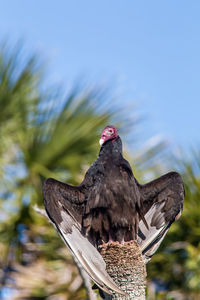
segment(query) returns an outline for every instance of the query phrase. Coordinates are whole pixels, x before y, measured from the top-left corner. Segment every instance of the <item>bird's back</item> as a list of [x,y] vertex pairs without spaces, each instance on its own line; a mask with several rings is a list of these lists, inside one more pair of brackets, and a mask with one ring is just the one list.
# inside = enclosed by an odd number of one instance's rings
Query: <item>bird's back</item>
[[114,145],[110,142],[109,148],[104,151],[90,168],[86,174],[85,179],[85,183],[90,182],[90,188],[88,188],[87,199],[85,214],[83,218],[83,226],[85,233],[92,241],[96,241],[96,244],[107,242],[110,240],[122,242],[134,239],[136,234],[138,221],[138,216],[136,207],[140,201],[139,191],[129,164],[123,157],[120,151],[112,151]]

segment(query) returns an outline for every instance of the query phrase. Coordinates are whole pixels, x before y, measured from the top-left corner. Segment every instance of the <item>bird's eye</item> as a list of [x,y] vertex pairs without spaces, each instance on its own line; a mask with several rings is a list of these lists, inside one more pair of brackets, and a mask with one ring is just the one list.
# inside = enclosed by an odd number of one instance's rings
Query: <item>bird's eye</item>
[[114,130],[112,128],[108,128],[109,129],[106,129],[105,133],[107,134],[105,135],[112,136],[114,134]]

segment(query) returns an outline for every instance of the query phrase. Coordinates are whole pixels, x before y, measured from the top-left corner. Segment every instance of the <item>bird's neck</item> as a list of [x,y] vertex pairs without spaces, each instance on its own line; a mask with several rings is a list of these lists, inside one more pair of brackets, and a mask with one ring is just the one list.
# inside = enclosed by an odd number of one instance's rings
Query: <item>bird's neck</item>
[[122,143],[120,137],[115,138],[117,139],[106,141],[101,148],[99,153],[99,157],[104,156],[108,156],[113,158],[120,157],[122,154]]

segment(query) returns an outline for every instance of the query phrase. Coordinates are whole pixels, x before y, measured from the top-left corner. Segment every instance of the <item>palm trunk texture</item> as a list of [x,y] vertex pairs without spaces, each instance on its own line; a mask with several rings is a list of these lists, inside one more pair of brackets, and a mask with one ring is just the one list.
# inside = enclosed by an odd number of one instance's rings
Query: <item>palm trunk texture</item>
[[105,295],[105,300],[127,300],[132,299],[143,300],[145,299],[146,277],[146,268],[142,258],[141,251],[138,244],[134,241],[123,244],[115,243],[108,244],[101,247],[100,252],[104,259],[106,263],[108,273],[119,287],[129,295],[123,296],[118,294],[113,293],[112,297],[106,294]]

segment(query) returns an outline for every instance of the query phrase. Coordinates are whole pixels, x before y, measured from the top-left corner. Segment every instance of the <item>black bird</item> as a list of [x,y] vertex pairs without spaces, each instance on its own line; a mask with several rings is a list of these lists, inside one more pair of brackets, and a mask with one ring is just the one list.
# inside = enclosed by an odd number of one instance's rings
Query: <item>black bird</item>
[[107,126],[102,133],[100,141],[101,148],[97,159],[91,166],[86,173],[83,182],[78,186],[72,186],[50,178],[45,181],[43,186],[44,204],[48,215],[50,219],[67,245],[96,284],[105,291],[109,292],[108,288],[122,294],[123,293],[114,283],[107,273],[105,262],[97,250],[100,244],[116,241],[123,243],[133,240],[137,241],[141,248],[145,263],[150,259],[157,249],[172,223],[180,217],[183,208],[184,194],[184,186],[180,175],[175,172],[171,172],[151,182],[144,185],[139,184],[134,177],[130,164],[123,158],[122,151],[122,143],[115,126]]

